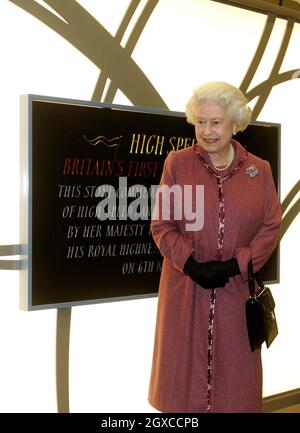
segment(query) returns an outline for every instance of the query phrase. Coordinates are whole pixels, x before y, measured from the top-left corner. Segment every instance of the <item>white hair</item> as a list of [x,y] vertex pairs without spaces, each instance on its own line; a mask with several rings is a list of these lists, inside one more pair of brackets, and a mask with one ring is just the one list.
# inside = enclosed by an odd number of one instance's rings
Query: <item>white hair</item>
[[212,101],[221,106],[229,117],[237,126],[237,131],[244,131],[250,122],[252,113],[251,108],[247,105],[248,100],[240,90],[231,84],[224,82],[211,82],[202,85],[194,89],[193,93],[186,105],[186,110],[185,112],[188,122],[194,125],[196,123],[195,114],[197,108],[200,102],[206,101]]

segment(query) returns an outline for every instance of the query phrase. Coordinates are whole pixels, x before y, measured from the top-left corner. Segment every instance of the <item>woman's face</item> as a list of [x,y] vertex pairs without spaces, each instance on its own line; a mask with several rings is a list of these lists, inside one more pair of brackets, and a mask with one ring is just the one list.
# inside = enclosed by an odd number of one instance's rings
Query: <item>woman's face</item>
[[198,144],[206,151],[209,153],[222,153],[223,150],[227,150],[232,135],[236,130],[236,125],[227,115],[222,107],[212,101],[206,101],[200,102],[196,110],[195,116],[196,120],[195,127],[195,133]]

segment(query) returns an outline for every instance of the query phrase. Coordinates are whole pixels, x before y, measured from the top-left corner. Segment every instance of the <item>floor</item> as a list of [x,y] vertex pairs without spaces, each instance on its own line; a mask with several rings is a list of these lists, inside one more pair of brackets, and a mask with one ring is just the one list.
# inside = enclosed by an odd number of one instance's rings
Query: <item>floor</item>
[[280,410],[274,411],[271,413],[300,413],[300,404],[295,405],[291,406],[282,409]]

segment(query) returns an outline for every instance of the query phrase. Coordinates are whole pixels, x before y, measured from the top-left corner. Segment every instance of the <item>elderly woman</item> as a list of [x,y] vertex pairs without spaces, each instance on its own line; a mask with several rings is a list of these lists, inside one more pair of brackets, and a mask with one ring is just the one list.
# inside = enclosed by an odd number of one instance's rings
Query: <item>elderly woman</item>
[[[149,403],[162,412],[262,412],[262,367],[260,350],[251,351],[248,338],[245,313],[245,303],[248,297],[247,267],[249,260],[253,261],[254,271],[259,270],[269,258],[277,243],[281,220],[281,211],[269,163],[246,151],[232,136],[246,128],[250,121],[251,111],[242,92],[232,85],[221,82],[204,84],[196,89],[187,104],[186,111],[187,121],[194,124],[197,143],[192,147],[170,153],[166,159],[160,185],[192,185],[195,195],[196,185],[204,185],[204,220],[199,230],[187,230],[189,219],[175,219],[171,208],[170,217],[153,219],[151,225],[153,237],[164,258],[159,290],[157,321],[149,396]],[[162,203],[157,194],[157,208]]]

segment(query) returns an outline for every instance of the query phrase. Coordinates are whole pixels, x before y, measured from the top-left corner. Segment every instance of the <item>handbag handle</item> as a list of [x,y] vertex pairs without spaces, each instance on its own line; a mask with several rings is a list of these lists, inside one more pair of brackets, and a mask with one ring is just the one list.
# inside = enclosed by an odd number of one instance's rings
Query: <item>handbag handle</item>
[[254,275],[255,278],[261,290],[263,290],[265,287],[264,283],[259,274],[259,272],[256,272]]
[[252,259],[250,259],[250,261],[248,263],[248,281],[250,297],[254,298],[256,297],[255,290],[255,279],[261,289],[265,289],[263,288],[265,287],[263,281],[260,276],[258,272],[257,271],[254,275]]
[[255,298],[255,281],[254,276],[252,259],[250,259],[250,261],[248,263],[248,282],[250,297]]

